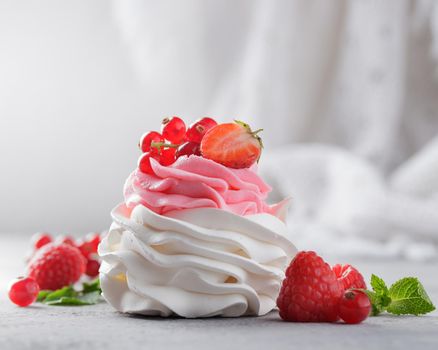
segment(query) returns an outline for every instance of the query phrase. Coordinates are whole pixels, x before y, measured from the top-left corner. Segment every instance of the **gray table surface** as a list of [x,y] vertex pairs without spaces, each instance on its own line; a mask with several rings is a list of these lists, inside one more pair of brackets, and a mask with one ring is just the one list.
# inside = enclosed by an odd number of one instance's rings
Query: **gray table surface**
[[[360,325],[330,324],[302,324],[281,322],[276,310],[263,317],[253,318],[249,317],[230,319],[168,319],[139,317],[120,314],[114,311],[104,302],[98,305],[78,307],[52,307],[37,305],[26,308],[18,308],[10,303],[6,294],[8,281],[23,272],[22,256],[27,247],[27,237],[16,235],[0,235],[0,266],[1,270],[0,293],[0,349],[122,349],[146,348],[151,349],[281,349],[315,349],[319,348],[336,349],[427,349],[438,349],[438,311],[426,316],[418,317],[385,315],[370,318]],[[364,260],[353,262],[368,279],[371,273],[379,274],[390,283],[400,277],[411,275],[419,277],[435,304],[438,304],[438,263],[415,263],[403,261]]]

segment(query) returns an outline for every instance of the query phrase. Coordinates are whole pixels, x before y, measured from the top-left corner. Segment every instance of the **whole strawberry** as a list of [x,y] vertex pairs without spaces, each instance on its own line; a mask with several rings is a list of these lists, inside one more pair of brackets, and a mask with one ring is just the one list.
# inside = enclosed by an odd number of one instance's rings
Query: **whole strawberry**
[[320,257],[315,252],[309,251],[310,252],[302,251],[297,254],[286,271],[286,277],[283,283],[277,300],[277,304],[281,318],[286,321],[305,322],[336,322],[338,319],[338,304],[343,292],[343,288],[329,265]]
[[41,290],[55,290],[76,282],[85,271],[86,263],[85,259],[77,247],[67,244],[62,244],[58,245],[50,243],[42,247],[32,259],[29,264],[28,269],[28,275],[36,280]]
[[366,289],[367,287],[364,279],[361,273],[357,269],[352,266],[348,264],[340,265],[342,264],[335,264],[332,268],[338,280],[342,285],[344,290],[353,289]]

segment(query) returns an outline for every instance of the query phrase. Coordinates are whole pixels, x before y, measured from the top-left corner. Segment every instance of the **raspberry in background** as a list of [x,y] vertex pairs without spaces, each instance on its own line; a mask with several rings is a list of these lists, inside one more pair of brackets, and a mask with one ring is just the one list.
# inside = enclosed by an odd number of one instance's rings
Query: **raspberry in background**
[[338,303],[343,291],[343,288],[329,265],[313,251],[302,251],[297,254],[289,266],[286,271],[286,277],[283,282],[279,295],[277,299],[277,304],[281,318],[286,321],[301,322],[336,322],[338,319]]
[[352,266],[348,264],[340,265],[342,264],[335,264],[332,268],[338,280],[342,285],[344,290],[355,288],[360,289],[366,289],[367,287],[364,279],[361,273],[357,269]]
[[41,248],[32,258],[28,266],[28,275],[36,281],[41,289],[48,290],[55,290],[74,283],[78,280],[85,271],[86,265],[86,261],[79,249],[68,244],[63,244],[57,245],[53,243],[50,243]]

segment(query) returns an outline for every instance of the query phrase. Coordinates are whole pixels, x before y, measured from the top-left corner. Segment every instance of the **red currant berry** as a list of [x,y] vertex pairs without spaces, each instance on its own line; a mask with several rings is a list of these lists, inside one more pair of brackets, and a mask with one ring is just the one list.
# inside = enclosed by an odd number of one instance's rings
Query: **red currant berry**
[[347,290],[342,297],[340,301],[339,308],[339,316],[345,323],[352,324],[356,324],[361,322],[366,319],[369,315],[371,310],[371,303],[366,293],[358,290]]
[[200,148],[200,144],[195,142],[187,142],[179,146],[176,155],[177,159],[178,158],[185,155],[188,156],[192,155],[196,155],[200,156],[201,155]]
[[86,271],[86,275],[90,277],[95,277],[99,274],[100,262],[94,259],[89,259],[87,262]]
[[174,163],[176,159],[175,156],[176,152],[176,148],[162,148],[160,156],[159,161],[161,165],[166,166],[170,165]]
[[38,249],[47,244],[52,242],[53,240],[50,234],[46,233],[37,233],[32,236],[33,247],[36,249]]
[[139,143],[139,147],[143,153],[148,152],[150,151],[154,153],[158,153],[158,149],[154,147],[151,147],[152,142],[164,142],[164,140],[163,136],[159,133],[155,131],[150,131],[152,132],[145,133],[141,138]]
[[142,172],[146,174],[154,174],[154,172],[151,165],[150,158],[158,159],[158,155],[153,154],[150,152],[146,152],[141,155],[138,162],[138,167],[140,170]]
[[203,118],[198,120],[191,124],[187,131],[186,135],[186,139],[189,141],[200,143],[203,137],[206,133],[208,130],[217,125],[217,122],[211,118],[205,117]]
[[86,238],[86,242],[90,243],[92,247],[93,252],[96,253],[97,253],[98,245],[99,245],[101,240],[100,235],[99,233],[89,233]]
[[67,235],[65,236],[61,236],[56,239],[57,242],[59,242],[59,244],[68,244],[72,246],[76,246],[75,240],[71,237]]
[[78,245],[78,248],[84,257],[88,259],[92,254],[96,253],[95,247],[94,247],[93,243],[88,241],[85,241]]
[[17,305],[23,307],[27,306],[34,302],[37,298],[40,289],[37,283],[33,278],[29,277],[20,277],[15,280],[11,282],[10,288],[8,294],[11,301]]
[[161,129],[163,137],[167,140],[175,144],[179,144],[184,140],[186,132],[186,126],[184,122],[181,118],[175,116],[171,118],[167,118],[163,119]]

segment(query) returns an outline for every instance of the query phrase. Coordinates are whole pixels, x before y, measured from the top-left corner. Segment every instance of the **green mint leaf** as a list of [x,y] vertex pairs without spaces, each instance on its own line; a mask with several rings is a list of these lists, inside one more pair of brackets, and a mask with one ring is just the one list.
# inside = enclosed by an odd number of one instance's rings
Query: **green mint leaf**
[[48,305],[57,306],[72,306],[89,305],[89,303],[85,303],[80,300],[79,298],[71,297],[61,297],[61,298],[43,302]]
[[370,299],[372,306],[372,315],[375,316],[379,314],[384,311],[391,302],[391,299],[389,295],[389,291],[384,281],[379,277],[373,274],[372,274],[370,283],[372,287],[373,291],[365,291]]
[[365,290],[361,289],[366,293],[370,300],[372,308],[371,313],[372,316],[376,316],[384,311],[391,301],[390,297],[386,295],[381,295],[373,291]]
[[75,297],[77,296],[77,292],[70,286],[66,286],[66,287],[59,289],[48,294],[46,296],[43,302],[47,304],[55,300],[58,300],[62,298],[66,298]]
[[370,283],[375,293],[379,294],[380,295],[388,295],[388,289],[384,281],[376,275],[372,274]]
[[399,315],[404,314],[409,314],[416,315],[425,314],[436,309],[426,292],[424,288],[417,278],[412,277],[408,277],[399,280],[392,285],[389,290],[389,294],[392,300],[387,309],[388,312]]
[[99,279],[97,279],[88,283],[83,283],[81,291],[77,291],[71,286],[67,286],[63,288],[53,291],[47,290],[40,291],[39,295],[37,300],[47,305],[58,305],[71,306],[90,305],[98,303],[101,299],[101,291]]
[[54,291],[48,290],[42,290],[38,293],[37,300],[35,301],[40,302],[44,301],[47,296],[48,295]]
[[95,279],[95,280],[88,283],[87,282],[83,283],[83,288],[82,292],[85,293],[89,293],[97,291],[101,292],[100,283],[100,282],[99,278]]
[[371,316],[376,316],[384,311],[385,309],[382,305],[381,298],[377,293],[366,289],[362,289],[367,295],[370,300],[371,304]]
[[98,291],[93,291],[95,292],[91,292],[74,297],[74,296],[70,297],[64,296],[57,299],[52,300],[48,301],[45,301],[45,304],[49,305],[58,306],[75,306],[90,305],[98,303],[101,299],[100,295],[102,294]]
[[84,303],[87,303],[88,305],[95,304],[102,300],[101,297],[101,291],[94,291],[82,295],[78,298]]
[[381,307],[381,305],[380,300],[378,295],[375,292],[367,290],[363,290],[367,295],[370,300],[372,307],[371,314],[372,316],[376,316],[385,310]]

